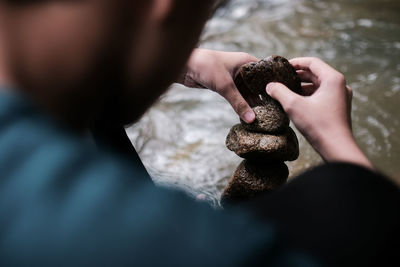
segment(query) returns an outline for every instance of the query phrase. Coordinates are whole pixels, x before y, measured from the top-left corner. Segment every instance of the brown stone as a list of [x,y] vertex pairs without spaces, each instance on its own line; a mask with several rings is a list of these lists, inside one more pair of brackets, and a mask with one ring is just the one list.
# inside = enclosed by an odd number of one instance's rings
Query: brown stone
[[244,160],[238,167],[229,182],[221,196],[221,204],[224,206],[246,200],[254,197],[262,193],[271,191],[286,183],[289,173],[287,166],[283,163],[274,162],[274,163],[253,162],[253,161]]
[[281,132],[285,131],[289,126],[289,119],[283,109],[280,105],[274,102],[267,102],[265,105],[253,107],[253,111],[255,112],[256,118],[253,123],[248,124],[241,120],[241,122],[244,128],[249,131],[258,132],[272,133]]
[[226,140],[226,144],[227,148],[234,152],[239,156],[243,158],[257,160],[284,161],[292,161],[297,159],[299,155],[299,147],[297,138],[293,130],[290,127],[286,132],[275,135],[246,131],[240,123],[231,128]]
[[285,58],[278,56],[272,56],[257,62],[246,64],[241,67],[235,77],[235,84],[242,95],[252,108],[256,115],[255,121],[249,125],[243,121],[239,124],[232,127],[226,139],[226,146],[240,157],[247,158],[238,167],[230,180],[221,197],[221,204],[226,205],[252,198],[261,193],[272,191],[286,182],[289,173],[287,166],[282,162],[296,160],[299,155],[299,146],[297,138],[294,132],[289,126],[289,120],[281,105],[266,93],[266,85],[271,82],[281,82],[296,93],[301,94],[301,82],[295,70]]
[[259,61],[246,64],[241,67],[235,77],[235,83],[241,94],[249,104],[252,107],[264,104],[267,101],[271,101],[275,102],[266,92],[266,85],[272,82],[279,82],[284,84],[293,91],[301,95],[301,80],[292,65],[283,57],[274,55]]

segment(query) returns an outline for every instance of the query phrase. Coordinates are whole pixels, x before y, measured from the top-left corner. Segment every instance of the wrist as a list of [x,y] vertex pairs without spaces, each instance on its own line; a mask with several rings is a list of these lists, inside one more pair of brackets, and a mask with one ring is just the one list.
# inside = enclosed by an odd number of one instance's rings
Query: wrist
[[178,83],[180,83],[188,87],[204,88],[204,86],[198,83],[199,77],[200,73],[201,73],[199,65],[201,64],[201,59],[202,59],[201,55],[202,49],[194,49],[185,66],[180,75],[176,81]]
[[317,138],[313,146],[323,159],[327,162],[346,162],[364,166],[371,169],[375,169],[372,164],[365,155],[357,144],[355,139],[350,129],[344,128],[346,129],[337,129],[337,131],[331,131],[323,136]]

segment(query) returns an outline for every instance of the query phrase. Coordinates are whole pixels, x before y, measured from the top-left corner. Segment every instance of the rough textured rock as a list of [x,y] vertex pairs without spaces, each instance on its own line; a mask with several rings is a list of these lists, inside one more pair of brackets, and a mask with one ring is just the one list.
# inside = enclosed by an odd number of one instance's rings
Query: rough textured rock
[[292,161],[297,159],[299,155],[299,147],[297,138],[294,132],[290,127],[287,131],[278,135],[274,135],[247,131],[245,129],[240,123],[231,128],[226,140],[226,144],[227,148],[234,152],[239,156],[243,158],[256,160],[285,161]]
[[275,55],[256,62],[246,64],[241,67],[235,77],[235,83],[240,92],[246,100],[252,107],[261,105],[267,101],[272,101],[277,103],[276,101],[271,99],[267,94],[265,90],[267,84],[271,82],[279,82],[284,84],[293,91],[301,95],[301,81],[292,65],[288,61],[288,60],[280,56]]
[[253,109],[256,115],[255,121],[249,125],[243,121],[231,128],[226,140],[226,146],[239,156],[246,159],[239,165],[224,191],[221,198],[221,204],[225,206],[249,199],[261,193],[270,191],[285,183],[289,174],[287,166],[282,162],[296,160],[299,155],[299,146],[297,138],[294,132],[289,126],[289,120],[281,105],[266,94],[266,85],[271,82],[279,82],[284,84],[296,93],[301,94],[301,82],[295,70],[285,58],[278,56],[273,56],[257,62],[246,64],[241,67],[235,77],[235,83],[241,94]]
[[287,180],[289,173],[287,166],[283,163],[276,162],[270,163],[256,162],[244,160],[238,167],[230,180],[221,197],[221,204],[225,206],[231,204],[249,199],[261,193],[271,191],[284,184]]
[[282,132],[286,130],[289,126],[290,121],[286,114],[280,105],[279,105],[274,102],[268,102],[261,106],[257,106],[252,109],[256,113],[256,118],[254,122],[250,124],[248,124],[241,120],[242,125],[246,130],[256,132],[264,132],[271,133]]

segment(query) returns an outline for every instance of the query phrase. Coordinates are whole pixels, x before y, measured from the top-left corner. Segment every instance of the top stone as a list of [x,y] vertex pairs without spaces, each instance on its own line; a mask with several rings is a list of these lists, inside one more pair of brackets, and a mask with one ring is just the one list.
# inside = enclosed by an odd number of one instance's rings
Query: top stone
[[259,106],[264,104],[269,101],[274,101],[266,92],[266,85],[272,82],[278,82],[283,84],[296,93],[301,95],[301,80],[292,65],[283,57],[274,55],[270,57],[263,59],[258,62],[253,62],[243,65],[239,70],[235,78],[235,84],[242,95],[251,107]]

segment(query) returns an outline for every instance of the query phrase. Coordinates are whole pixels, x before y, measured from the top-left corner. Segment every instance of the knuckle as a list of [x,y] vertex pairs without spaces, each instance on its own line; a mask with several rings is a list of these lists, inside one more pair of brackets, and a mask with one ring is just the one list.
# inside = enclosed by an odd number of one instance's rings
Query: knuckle
[[335,75],[337,75],[337,80],[341,83],[345,83],[346,82],[345,77],[342,73],[339,72]]
[[327,79],[328,82],[332,84],[345,85],[346,81],[344,75],[341,73],[336,71],[330,75],[329,76]]
[[320,58],[316,57],[311,57],[309,58],[311,62],[315,63],[319,63],[323,62]]

